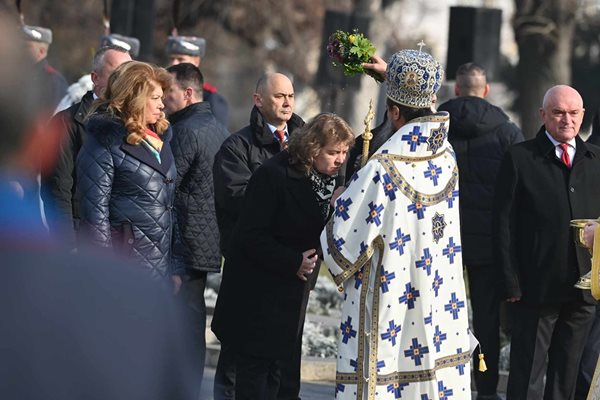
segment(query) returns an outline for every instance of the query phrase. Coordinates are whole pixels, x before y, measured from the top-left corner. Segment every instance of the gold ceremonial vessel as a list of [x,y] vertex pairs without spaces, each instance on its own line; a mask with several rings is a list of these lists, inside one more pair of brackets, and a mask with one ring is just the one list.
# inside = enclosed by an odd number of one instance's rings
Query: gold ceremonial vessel
[[598,220],[588,219],[576,219],[570,221],[570,225],[573,230],[574,241],[577,246],[588,250],[592,260],[592,268],[588,273],[580,277],[578,281],[574,286],[579,289],[586,290],[591,290],[594,298],[600,299],[600,223],[596,226],[594,234],[595,238],[593,248],[591,248],[585,243],[584,230],[586,225],[591,222],[598,222]]

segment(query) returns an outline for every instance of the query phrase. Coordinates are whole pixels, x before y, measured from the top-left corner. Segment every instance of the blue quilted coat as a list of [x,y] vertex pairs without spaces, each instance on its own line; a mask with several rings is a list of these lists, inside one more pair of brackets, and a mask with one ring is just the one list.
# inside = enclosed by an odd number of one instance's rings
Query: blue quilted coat
[[171,269],[171,249],[173,218],[173,208],[176,168],[169,142],[172,136],[171,127],[161,135],[164,141],[160,155],[161,163],[142,145],[131,145],[126,142],[127,133],[122,121],[106,113],[99,113],[91,116],[86,125],[87,136],[77,160],[78,192],[80,200],[81,222],[83,231],[94,244],[104,247],[112,247],[127,254],[150,271],[154,278],[166,277],[173,273]]

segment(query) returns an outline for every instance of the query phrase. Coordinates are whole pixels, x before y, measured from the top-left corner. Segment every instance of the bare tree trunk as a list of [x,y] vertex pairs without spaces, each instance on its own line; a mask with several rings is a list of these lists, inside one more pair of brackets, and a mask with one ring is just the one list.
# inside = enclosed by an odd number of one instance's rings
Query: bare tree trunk
[[514,23],[515,36],[518,44],[520,57],[518,67],[519,109],[523,134],[528,138],[534,137],[541,124],[539,117],[539,109],[546,90],[557,84],[569,84],[571,77],[571,49],[575,25],[575,14],[577,6],[577,0],[515,0],[516,12]]

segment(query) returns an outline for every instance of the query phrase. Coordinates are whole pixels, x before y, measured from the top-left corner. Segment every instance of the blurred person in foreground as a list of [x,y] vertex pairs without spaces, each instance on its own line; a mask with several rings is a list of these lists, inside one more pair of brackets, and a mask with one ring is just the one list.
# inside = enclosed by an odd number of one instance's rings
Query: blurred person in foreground
[[484,99],[490,91],[490,86],[487,82],[485,69],[476,63],[468,63],[460,66],[456,72],[455,93],[457,97],[440,105],[438,110],[450,112],[450,121],[448,139],[456,153],[459,172],[461,227],[463,262],[468,272],[471,305],[473,314],[473,330],[479,341],[486,360],[488,370],[484,372],[475,369],[475,381],[477,389],[477,400],[498,400],[497,387],[499,377],[498,366],[500,346],[500,314],[501,292],[498,282],[500,275],[494,262],[492,234],[492,207],[495,183],[499,167],[507,147],[524,140],[520,130],[499,107],[494,106]]
[[383,399],[394,398],[423,399],[470,398],[470,337],[462,266],[460,226],[458,206],[458,171],[452,148],[447,139],[449,114],[445,112],[435,113],[431,110],[432,100],[443,80],[443,67],[428,53],[415,50],[401,50],[392,56],[388,65],[382,60],[375,71],[386,71],[387,89],[387,116],[395,132],[350,180],[348,187],[336,201],[334,214],[321,236],[324,259],[337,285],[344,286],[344,298],[338,343],[336,399]]
[[[38,102],[38,92],[24,59],[16,25],[11,25],[7,10],[0,4],[0,99],[0,122],[5,129],[0,154],[0,261],[3,270],[0,285],[0,311],[3,321],[0,331],[0,398],[26,400],[49,399],[76,400],[80,399],[101,400],[195,400],[192,379],[199,367],[189,355],[190,339],[187,335],[178,309],[170,300],[170,296],[143,272],[105,255],[92,253],[67,254],[59,243],[46,235],[36,213],[21,197],[17,178],[39,157],[29,148],[32,142],[37,147],[45,144],[39,140],[47,136],[47,128],[36,122],[43,107]],[[51,152],[52,148],[44,147],[43,152]]]
[[134,260],[146,268],[153,277],[170,281],[173,273],[172,254],[173,207],[176,175],[176,167],[170,145],[172,131],[163,111],[163,95],[170,87],[172,77],[166,70],[143,62],[129,61],[119,66],[110,77],[102,99],[97,104],[97,112],[90,116],[86,125],[86,138],[80,151],[77,162],[78,189],[82,232],[92,244],[102,247],[110,247]]
[[[199,68],[206,52],[206,39],[194,36],[169,36],[167,41],[166,52],[169,59],[169,65],[176,65],[182,63],[190,63]],[[229,111],[228,104],[225,98],[219,93],[217,88],[203,81],[203,99],[210,104],[212,112],[217,120],[224,126],[228,127],[228,115]]]
[[[232,236],[230,246],[231,251],[225,261],[224,274],[211,327],[220,340],[234,350],[236,370],[236,399],[278,399],[282,364],[293,358],[301,343],[304,320],[306,287],[316,265],[319,251],[319,235],[332,210],[331,201],[335,186],[335,178],[345,160],[349,148],[354,142],[353,132],[344,120],[333,114],[320,114],[291,136],[289,147],[265,162],[253,175],[248,185],[238,222]],[[298,375],[297,388],[301,384]]]
[[[250,114],[249,124],[226,139],[217,153],[213,167],[215,190],[215,203],[220,236],[221,251],[226,260],[230,255],[230,239],[241,212],[241,206],[248,182],[255,171],[267,160],[287,147],[289,139],[295,131],[304,125],[303,119],[294,112],[295,99],[294,88],[290,78],[280,73],[269,73],[259,77],[253,97],[253,107]],[[214,389],[215,400],[230,400],[234,398],[235,390],[235,369],[233,357],[226,344],[222,344],[215,376]],[[300,342],[294,356],[283,368],[280,390],[280,400],[298,398],[299,384],[301,352]],[[306,291],[304,301],[308,301],[309,290]],[[314,286],[317,280],[313,280],[308,289]]]
[[[214,202],[214,188],[212,170],[215,155],[223,142],[230,134],[215,118],[208,103],[203,101],[202,89],[203,77],[199,69],[189,62],[170,66],[167,71],[174,77],[170,88],[165,95],[165,109],[173,131],[173,138],[171,143],[177,171],[175,202],[175,234],[179,239],[174,242],[173,254],[174,262],[180,264],[182,275],[173,275],[176,293],[185,302],[195,335],[201,349],[198,357],[204,364],[205,350],[206,309],[204,294],[208,272],[220,272],[221,262],[221,254],[219,246],[219,235]],[[201,382],[202,374],[196,378]]]
[[575,246],[570,220],[593,218],[600,215],[600,148],[585,142],[578,136],[584,114],[583,99],[575,89],[566,85],[558,85],[546,90],[539,112],[543,123],[535,138],[517,144],[508,149],[499,169],[493,208],[493,231],[497,263],[502,275],[504,299],[511,304],[510,314],[512,321],[510,360],[510,371],[507,390],[507,399],[572,400],[575,394],[577,375],[583,350],[595,316],[596,304],[589,291],[573,287],[580,277],[590,271],[590,259],[588,250]]
[[84,140],[85,132],[85,124],[91,110],[93,101],[98,99],[102,96],[107,85],[109,76],[118,66],[127,61],[132,61],[129,53],[121,47],[115,46],[105,46],[97,50],[92,62],[91,79],[93,83],[93,90],[87,92],[79,102],[60,112],[53,117],[50,122],[50,132],[59,135],[56,139],[60,144],[60,151],[55,164],[48,172],[42,171],[42,188],[41,193],[44,205],[48,228],[51,234],[59,234],[65,238],[72,249],[77,248],[77,235],[79,228],[79,205],[77,199],[77,187],[76,160]]

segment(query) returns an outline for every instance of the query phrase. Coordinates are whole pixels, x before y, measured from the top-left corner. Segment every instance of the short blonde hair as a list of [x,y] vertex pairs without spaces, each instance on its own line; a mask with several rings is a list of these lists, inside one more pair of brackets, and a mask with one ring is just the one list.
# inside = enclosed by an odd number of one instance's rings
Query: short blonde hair
[[[110,76],[102,99],[97,103],[96,107],[105,107],[108,111],[122,120],[129,134],[126,141],[130,144],[139,144],[145,135],[144,112],[147,100],[156,86],[159,85],[165,92],[170,88],[172,77],[165,69],[151,64],[137,61],[129,61],[120,65]],[[162,134],[170,125],[162,111],[160,118],[153,126],[157,134]]]
[[308,174],[313,165],[314,160],[317,156],[322,148],[332,143],[341,143],[352,147],[355,140],[354,134],[347,122],[337,115],[330,113],[323,113],[318,115],[301,128],[297,130],[291,135],[288,150],[290,154],[291,164],[299,168],[303,173]]

